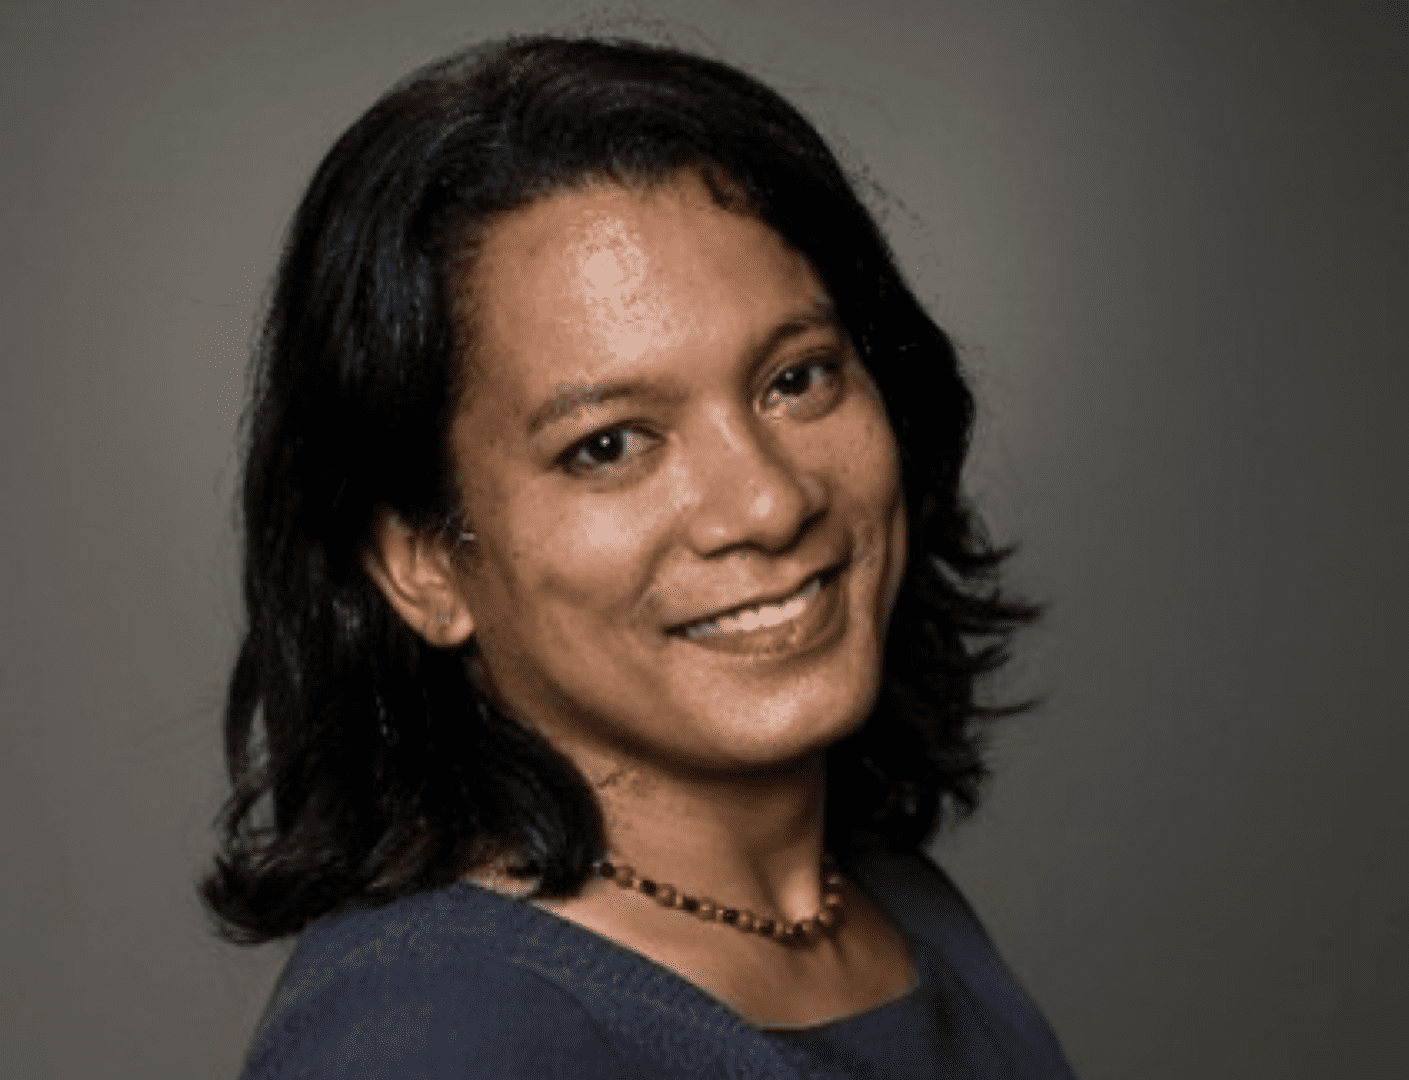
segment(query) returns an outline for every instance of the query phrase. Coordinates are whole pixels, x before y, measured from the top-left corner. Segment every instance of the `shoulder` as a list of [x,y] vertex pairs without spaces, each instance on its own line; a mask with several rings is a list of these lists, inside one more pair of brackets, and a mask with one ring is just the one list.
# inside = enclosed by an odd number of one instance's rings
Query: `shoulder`
[[878,901],[906,932],[926,936],[935,936],[944,942],[991,949],[992,944],[975,911],[946,872],[923,851],[905,852],[866,851],[849,857],[845,862],[845,868],[865,891]]
[[1002,958],[975,911],[947,873],[927,855],[918,851],[910,853],[866,852],[847,860],[845,865],[862,889],[894,919],[907,936],[920,940],[979,1017],[982,1025],[1014,1060],[1030,1063],[1044,1076],[1071,1076],[1055,1032]]
[[250,1049],[243,1080],[303,1077],[407,1077],[620,1076],[623,1070],[589,1014],[572,995],[530,966],[518,962],[508,938],[513,932],[511,909],[488,901],[476,890],[454,886],[402,900],[380,909],[351,912],[319,920],[302,935],[276,989]]

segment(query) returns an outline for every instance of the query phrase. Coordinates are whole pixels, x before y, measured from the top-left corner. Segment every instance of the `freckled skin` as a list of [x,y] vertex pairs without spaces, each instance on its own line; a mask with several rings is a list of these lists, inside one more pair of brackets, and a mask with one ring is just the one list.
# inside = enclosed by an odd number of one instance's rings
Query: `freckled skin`
[[[611,857],[656,880],[761,915],[798,919],[818,912],[825,784],[822,750],[863,721],[878,693],[885,629],[905,563],[905,520],[896,443],[874,385],[830,314],[829,298],[806,261],[759,221],[718,208],[697,176],[687,172],[671,183],[637,190],[605,185],[548,197],[491,225],[463,297],[474,314],[470,384],[450,434],[467,521],[477,538],[450,560],[422,562],[401,541],[386,544],[377,579],[413,626],[439,626],[431,614],[450,597],[441,646],[477,637],[476,678],[520,721],[540,731],[580,767],[602,805]],[[575,896],[534,902],[667,966],[757,1023],[807,1024],[870,1008],[905,991],[913,972],[904,937],[862,893],[847,886],[841,929],[801,949],[681,915],[594,876]],[[680,630],[761,599],[801,615],[745,634],[693,641]],[[502,874],[502,865],[467,868],[470,880],[520,895],[530,886]],[[789,602],[822,575],[809,605]],[[448,593],[437,570],[421,577],[426,566],[450,566]]]
[[[467,517],[478,537],[459,582],[481,649],[480,675],[515,716],[545,732],[592,776],[630,765],[657,776],[728,775],[805,760],[864,720],[878,691],[884,630],[905,558],[904,515],[896,448],[882,404],[840,329],[813,325],[762,355],[757,350],[777,326],[827,303],[825,290],[804,259],[759,221],[717,207],[700,181],[687,175],[672,184],[639,190],[607,186],[551,196],[492,225],[473,276],[476,372],[451,433]],[[706,650],[669,631],[673,625],[764,595],[782,596],[820,570],[835,566],[841,631],[829,647],[802,655],[736,656]],[[555,390],[619,379],[644,379],[669,391],[657,397],[590,402],[530,435],[525,421]],[[606,462],[573,448],[590,435],[617,429]]]

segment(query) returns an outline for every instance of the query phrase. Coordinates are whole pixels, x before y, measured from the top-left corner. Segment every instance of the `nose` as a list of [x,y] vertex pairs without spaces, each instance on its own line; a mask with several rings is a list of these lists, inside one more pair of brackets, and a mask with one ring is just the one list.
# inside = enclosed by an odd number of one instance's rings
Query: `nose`
[[774,553],[788,550],[826,506],[827,487],[822,476],[795,459],[763,420],[725,415],[717,417],[695,453],[694,469],[698,478],[697,499],[691,507],[688,527],[691,544],[699,555],[711,556],[753,549]]

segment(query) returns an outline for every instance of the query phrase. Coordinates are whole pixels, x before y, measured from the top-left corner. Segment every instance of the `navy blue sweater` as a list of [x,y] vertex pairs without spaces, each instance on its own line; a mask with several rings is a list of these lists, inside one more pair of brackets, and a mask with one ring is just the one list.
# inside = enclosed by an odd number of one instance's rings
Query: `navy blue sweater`
[[760,1029],[674,972],[612,941],[527,903],[461,883],[380,907],[320,918],[302,933],[252,1042],[243,1080],[516,1077],[625,1078],[812,1078],[1013,1077],[1070,1078],[1072,1074],[1048,1025],[1005,966],[968,905],[942,870],[922,855],[867,854],[844,862],[843,869],[902,929],[914,955],[919,982],[904,997],[855,1017],[793,1033]]

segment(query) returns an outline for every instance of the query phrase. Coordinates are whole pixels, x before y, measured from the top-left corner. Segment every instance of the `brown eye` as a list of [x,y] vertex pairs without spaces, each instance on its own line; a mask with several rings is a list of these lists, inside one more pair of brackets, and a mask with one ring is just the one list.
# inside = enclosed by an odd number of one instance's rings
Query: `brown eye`
[[565,457],[565,463],[569,468],[579,472],[589,472],[610,469],[642,451],[647,437],[642,432],[631,428],[620,428],[596,432],[570,449]]
[[780,373],[770,387],[765,407],[783,403],[791,410],[806,404],[824,407],[834,400],[839,390],[841,378],[841,363],[834,361],[819,361],[807,364],[799,364]]
[[593,436],[580,450],[580,456],[586,456],[595,464],[607,464],[615,461],[622,455],[624,448],[624,440],[621,432],[606,432]]
[[800,396],[811,388],[815,373],[824,365],[810,365],[805,368],[801,367],[789,369],[780,375],[774,385],[781,393],[791,396]]

